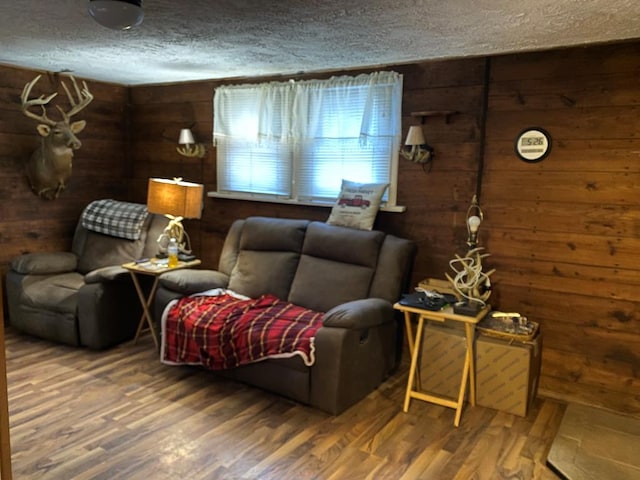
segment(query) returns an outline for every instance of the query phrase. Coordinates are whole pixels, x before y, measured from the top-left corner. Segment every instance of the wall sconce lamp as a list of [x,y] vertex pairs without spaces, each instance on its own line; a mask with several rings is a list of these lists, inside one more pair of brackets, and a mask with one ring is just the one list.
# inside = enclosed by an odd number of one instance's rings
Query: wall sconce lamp
[[411,126],[409,129],[404,146],[401,150],[400,153],[404,158],[416,163],[423,164],[429,163],[433,158],[433,148],[428,145],[425,140],[422,128],[422,126]]
[[105,27],[116,30],[127,30],[141,24],[144,17],[144,13],[142,7],[142,0],[89,0],[88,11],[90,15],[96,22]]
[[194,157],[203,158],[205,154],[205,148],[204,144],[196,144],[192,133],[190,129],[186,128],[185,129],[181,129],[178,142],[181,146],[177,147],[177,151],[182,155],[188,157]]
[[479,227],[483,220],[483,213],[480,207],[477,199],[477,195],[474,194],[471,204],[467,211],[467,217],[466,221],[468,234],[467,244],[471,250],[477,247],[477,240]]
[[434,149],[426,143],[422,129],[427,117],[443,116],[448,125],[451,116],[460,112],[454,111],[446,111],[427,111],[411,112],[411,116],[421,118],[421,126],[410,126],[403,148],[399,152],[405,158],[416,163],[422,164],[424,168],[428,163],[430,171],[431,163],[434,157]]
[[157,240],[160,256],[166,255],[166,248],[171,238],[175,238],[178,243],[180,260],[192,260],[190,239],[182,224],[184,218],[200,219],[202,214],[203,202],[203,185],[184,181],[180,178],[174,178],[173,180],[157,178],[150,178],[148,182],[147,208],[150,213],[161,214],[170,220],[167,226]]

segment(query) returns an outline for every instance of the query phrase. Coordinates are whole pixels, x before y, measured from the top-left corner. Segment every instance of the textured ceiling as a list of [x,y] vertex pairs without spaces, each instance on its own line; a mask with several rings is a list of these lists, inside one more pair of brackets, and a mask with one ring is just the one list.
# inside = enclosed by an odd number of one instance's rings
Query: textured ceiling
[[143,24],[129,31],[112,31],[97,24],[88,16],[86,0],[0,0],[0,64],[50,71],[70,71],[80,77],[128,85],[169,83],[193,80],[295,73],[366,67],[435,59],[508,53],[640,38],[640,0],[276,0],[143,0],[145,18]]

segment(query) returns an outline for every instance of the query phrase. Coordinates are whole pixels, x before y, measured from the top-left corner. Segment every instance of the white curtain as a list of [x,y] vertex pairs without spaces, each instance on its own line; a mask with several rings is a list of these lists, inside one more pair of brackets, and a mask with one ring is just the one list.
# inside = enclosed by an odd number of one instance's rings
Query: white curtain
[[[393,115],[392,112],[399,112],[401,107],[401,76],[394,72],[377,72],[370,74],[362,74],[356,77],[342,76],[324,80],[312,80],[298,83],[294,102],[296,137],[300,138],[347,137],[392,136],[401,132],[401,115]],[[386,98],[389,104],[380,104],[380,98]]]
[[214,139],[218,147],[218,190],[259,193],[308,200],[330,200],[335,198],[340,190],[341,179],[371,183],[389,182],[392,157],[398,148],[401,129],[402,76],[394,72],[378,72],[354,77],[342,76],[324,80],[277,82],[253,85],[222,86],[217,88],[214,97]]
[[227,86],[217,88],[214,97],[214,140],[217,146],[218,159],[217,164],[218,191],[235,192],[265,195],[273,195],[289,199],[291,195],[292,167],[292,154],[290,134],[291,126],[290,104],[292,100],[293,91],[290,85],[281,83],[269,83],[260,85]]

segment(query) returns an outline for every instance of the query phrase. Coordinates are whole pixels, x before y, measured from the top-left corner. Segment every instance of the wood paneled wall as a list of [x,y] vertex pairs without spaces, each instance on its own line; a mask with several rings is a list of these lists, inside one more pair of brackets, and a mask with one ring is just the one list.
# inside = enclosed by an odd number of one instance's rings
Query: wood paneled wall
[[[389,67],[404,75],[403,117],[404,135],[410,126],[421,124],[421,118],[411,116],[411,112],[430,110],[452,110],[456,112],[448,121],[443,115],[424,119],[424,130],[427,140],[436,150],[436,160],[430,173],[425,173],[422,166],[400,159],[398,203],[408,207],[404,214],[380,212],[375,227],[417,240],[419,250],[414,273],[416,281],[427,276],[442,275],[452,254],[452,246],[459,243],[461,253],[464,249],[464,217],[475,188],[481,141],[481,129],[485,59],[474,59]],[[147,180],[150,176],[177,177],[205,184],[205,190],[216,190],[215,151],[212,145],[213,94],[216,86],[223,82],[205,81],[185,84],[134,87],[132,91],[134,174],[131,197],[144,202]],[[259,215],[326,220],[330,213],[330,207],[303,207],[279,204],[206,198],[203,219],[184,223],[195,247],[207,267],[216,267],[224,238],[232,220],[252,215]],[[207,154],[203,160],[181,157],[176,151],[179,129],[191,126],[196,140],[207,144]],[[328,75],[256,78],[229,81],[235,83],[329,77]],[[332,73],[356,75],[362,71]]]
[[[544,332],[543,371],[540,387],[544,393],[577,398],[621,411],[640,412],[640,43],[626,44],[492,58],[482,193],[482,204],[487,214],[482,237],[497,271],[495,276],[502,309],[519,311],[540,322]],[[551,155],[540,163],[526,164],[513,156],[514,140],[521,129],[538,125],[548,130],[553,140]]]
[[[86,81],[94,97],[93,102],[72,120],[86,119],[88,125],[77,135],[83,146],[74,153],[73,173],[65,191],[55,200],[44,200],[32,193],[24,172],[24,165],[39,143],[41,138],[36,130],[37,121],[26,117],[21,111],[20,95],[25,84],[41,73],[42,77],[32,90],[32,97],[58,92],[58,96],[51,101],[51,106],[58,104],[68,110],[67,97],[59,83],[58,75],[0,66],[0,179],[0,202],[0,264],[5,272],[11,259],[19,254],[29,252],[68,250],[81,211],[90,201],[101,198],[125,199],[128,192],[127,183],[130,173],[126,145],[129,128],[127,120],[128,91],[125,87],[91,81]],[[61,119],[57,110],[53,108],[47,111],[50,119]]]
[[[466,250],[465,213],[479,181],[480,200],[486,216],[479,239],[491,255],[486,261],[488,267],[495,267],[493,303],[500,309],[519,311],[542,325],[545,343],[540,388],[545,395],[599,405],[622,411],[640,413],[638,343],[640,339],[638,289],[640,214],[638,121],[640,44],[626,44],[497,57],[431,62],[390,67],[404,75],[403,130],[422,121],[410,112],[440,110],[459,112],[449,117],[429,117],[424,120],[424,135],[437,152],[432,170],[426,174],[420,166],[401,159],[399,178],[399,203],[408,207],[404,214],[380,212],[375,227],[415,240],[419,248],[413,271],[414,283],[425,277],[443,277],[454,254]],[[132,88],[136,191],[131,194],[142,200],[148,176],[178,176],[204,183],[207,190],[215,190],[215,151],[211,146],[213,92],[217,81]],[[187,229],[198,237],[196,249],[206,266],[215,267],[226,231],[233,219],[250,215],[267,215],[324,220],[330,214],[328,208],[291,206],[207,198],[202,221],[191,221]],[[528,126],[543,126],[553,135],[553,153],[540,164],[519,162],[514,153],[514,140],[519,131]],[[192,126],[197,137],[210,146],[203,162],[180,158],[174,151],[179,128]],[[235,84],[279,79],[232,79]]]
[[[640,413],[639,305],[640,197],[639,161],[640,43],[623,44],[494,57],[441,61],[388,67],[404,74],[403,130],[422,121],[410,112],[433,110],[456,111],[448,120],[443,116],[425,118],[424,131],[428,141],[437,153],[431,172],[401,158],[399,177],[399,203],[407,207],[406,213],[379,213],[375,227],[416,241],[419,248],[413,271],[414,283],[425,277],[443,277],[451,257],[466,250],[465,213],[478,186],[485,219],[480,232],[480,243],[492,255],[484,262],[495,269],[492,302],[499,309],[519,311],[542,324],[544,342],[541,392],[548,396],[588,403],[636,414]],[[85,145],[76,153],[75,172],[68,190],[58,201],[46,203],[29,193],[15,163],[30,152],[35,140],[34,125],[19,113],[16,97],[33,72],[0,68],[0,171],[11,180],[0,189],[11,204],[10,212],[2,214],[3,263],[22,251],[51,250],[70,241],[70,232],[82,207],[92,198],[123,195],[132,201],[145,202],[148,177],[178,177],[205,184],[205,190],[215,190],[215,150],[212,146],[213,91],[220,81],[123,88],[89,82],[97,98],[87,112],[88,128],[80,135]],[[216,267],[224,237],[232,220],[254,214],[325,220],[330,209],[206,198],[203,219],[184,222],[204,267]],[[518,132],[528,126],[543,126],[553,135],[552,155],[539,164],[527,164],[517,159],[512,148]],[[175,151],[179,129],[191,126],[197,139],[208,146],[205,159],[184,158]],[[230,83],[309,78],[309,76],[231,79]]]

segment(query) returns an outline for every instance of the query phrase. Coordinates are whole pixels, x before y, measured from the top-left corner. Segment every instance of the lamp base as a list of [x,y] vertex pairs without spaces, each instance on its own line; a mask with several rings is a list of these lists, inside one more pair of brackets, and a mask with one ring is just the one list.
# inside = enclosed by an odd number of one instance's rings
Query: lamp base
[[471,302],[463,301],[461,302],[456,302],[453,306],[453,310],[455,314],[474,317],[478,314],[482,307],[482,305],[478,302]]

